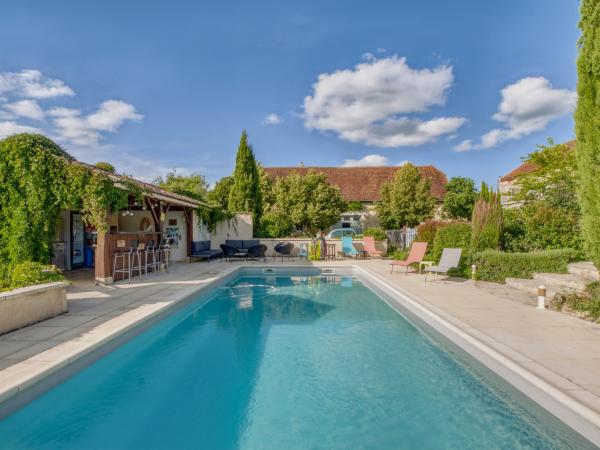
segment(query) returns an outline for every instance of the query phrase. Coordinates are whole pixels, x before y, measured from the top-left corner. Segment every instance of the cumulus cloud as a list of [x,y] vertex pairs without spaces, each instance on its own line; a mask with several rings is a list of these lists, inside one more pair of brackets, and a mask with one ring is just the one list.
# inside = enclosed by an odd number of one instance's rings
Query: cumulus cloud
[[454,80],[451,66],[444,65],[433,69],[414,69],[408,66],[406,59],[395,56],[377,59],[369,53],[367,61],[356,65],[354,69],[340,70],[319,75],[318,80],[313,86],[313,93],[304,99],[303,112],[305,126],[309,129],[336,133],[341,139],[381,147],[393,147],[423,144],[434,141],[442,135],[453,133],[464,124],[466,119],[459,117],[439,117],[427,120],[407,116],[408,114],[423,113],[435,106],[443,106],[446,102],[448,92]]
[[351,167],[374,166],[383,166],[388,165],[389,161],[387,157],[377,154],[369,154],[360,159],[345,159],[341,167]]
[[502,100],[498,108],[498,112],[494,114],[493,119],[503,124],[503,128],[495,128],[482,135],[479,143],[473,143],[471,139],[463,141],[453,148],[458,152],[476,149],[486,149],[494,147],[508,140],[517,139],[543,129],[547,126],[549,122],[573,112],[577,99],[576,92],[565,89],[557,89],[553,87],[549,80],[543,77],[527,77],[503,88],[501,92]]
[[98,143],[103,137],[102,132],[114,132],[127,121],[139,121],[144,117],[137,112],[134,106],[125,102],[118,100],[109,100],[102,103],[97,111],[85,116],[79,110],[66,108],[56,108],[52,109],[47,113],[53,117],[53,123],[60,137],[79,145],[89,145]]
[[275,113],[270,113],[263,119],[262,124],[265,125],[275,125],[280,124],[284,121],[282,117]]
[[41,133],[40,129],[34,127],[17,124],[16,122],[12,121],[4,121],[0,123],[0,140],[10,135],[20,133]]
[[20,72],[6,72],[0,73],[0,94],[10,94],[28,98],[44,99],[65,96],[72,96],[76,93],[61,80],[45,77],[40,70],[23,70]]
[[37,102],[36,100],[27,99],[14,102],[3,105],[3,107],[11,113],[16,116],[23,117],[35,120],[43,120],[45,116],[44,112]]

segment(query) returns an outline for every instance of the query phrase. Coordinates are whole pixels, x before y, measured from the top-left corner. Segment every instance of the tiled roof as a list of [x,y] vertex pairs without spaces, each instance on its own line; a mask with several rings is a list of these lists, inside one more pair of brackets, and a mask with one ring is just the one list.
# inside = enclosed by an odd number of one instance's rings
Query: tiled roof
[[[509,182],[513,180],[522,174],[532,172],[536,170],[537,168],[536,164],[529,162],[524,162],[516,168],[510,172],[500,177],[500,182]],[[574,150],[576,141],[572,140],[565,143],[569,150]]]
[[[303,175],[311,171],[323,173],[330,184],[339,187],[343,198],[348,201],[376,202],[379,198],[379,194],[384,184],[393,179],[399,167],[395,166],[382,166],[378,167],[264,167],[266,174],[274,178],[284,177],[294,173]],[[431,193],[438,200],[443,200],[446,194],[445,187],[447,180],[446,175],[438,169],[432,166],[419,166],[418,168],[422,176],[431,179]]]

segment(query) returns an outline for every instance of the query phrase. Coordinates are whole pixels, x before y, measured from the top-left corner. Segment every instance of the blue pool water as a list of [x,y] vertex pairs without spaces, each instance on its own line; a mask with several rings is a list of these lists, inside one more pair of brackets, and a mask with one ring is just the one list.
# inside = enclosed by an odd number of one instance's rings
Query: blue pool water
[[583,448],[589,444],[555,420],[499,387],[497,383],[432,340],[354,278],[287,277],[243,277],[196,300],[0,421],[0,448],[65,449],[235,449],[456,449]]

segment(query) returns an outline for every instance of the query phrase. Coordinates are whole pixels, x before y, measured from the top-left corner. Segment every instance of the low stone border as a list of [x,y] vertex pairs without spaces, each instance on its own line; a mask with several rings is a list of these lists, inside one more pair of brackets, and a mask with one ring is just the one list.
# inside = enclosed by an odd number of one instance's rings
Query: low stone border
[[65,282],[55,282],[26,287],[4,292],[0,292],[0,335],[40,321],[54,317],[67,311],[66,290],[69,283]]

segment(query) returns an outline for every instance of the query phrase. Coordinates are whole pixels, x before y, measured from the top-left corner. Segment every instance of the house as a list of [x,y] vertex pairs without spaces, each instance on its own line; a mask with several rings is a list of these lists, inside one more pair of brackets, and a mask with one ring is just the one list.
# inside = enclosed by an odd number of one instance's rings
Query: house
[[[520,205],[519,202],[512,200],[512,195],[518,188],[517,181],[519,176],[528,173],[534,172],[537,168],[534,163],[525,161],[517,167],[499,178],[498,185],[501,196],[501,202],[503,207],[515,207]],[[565,143],[569,151],[572,151],[575,147],[576,141],[573,140]]]
[[[311,171],[323,173],[330,184],[339,188],[342,197],[348,202],[360,202],[364,208],[360,211],[349,211],[342,214],[339,223],[332,227],[337,228],[353,228],[360,233],[364,227],[379,225],[373,207],[380,198],[380,193],[385,183],[392,181],[399,167],[395,166],[361,167],[300,167],[268,167],[264,169],[266,174],[274,179],[285,177],[294,173],[304,175]],[[431,180],[431,194],[436,198],[438,205],[442,203],[446,193],[445,188],[447,181],[446,175],[434,166],[417,166],[422,176]]]

